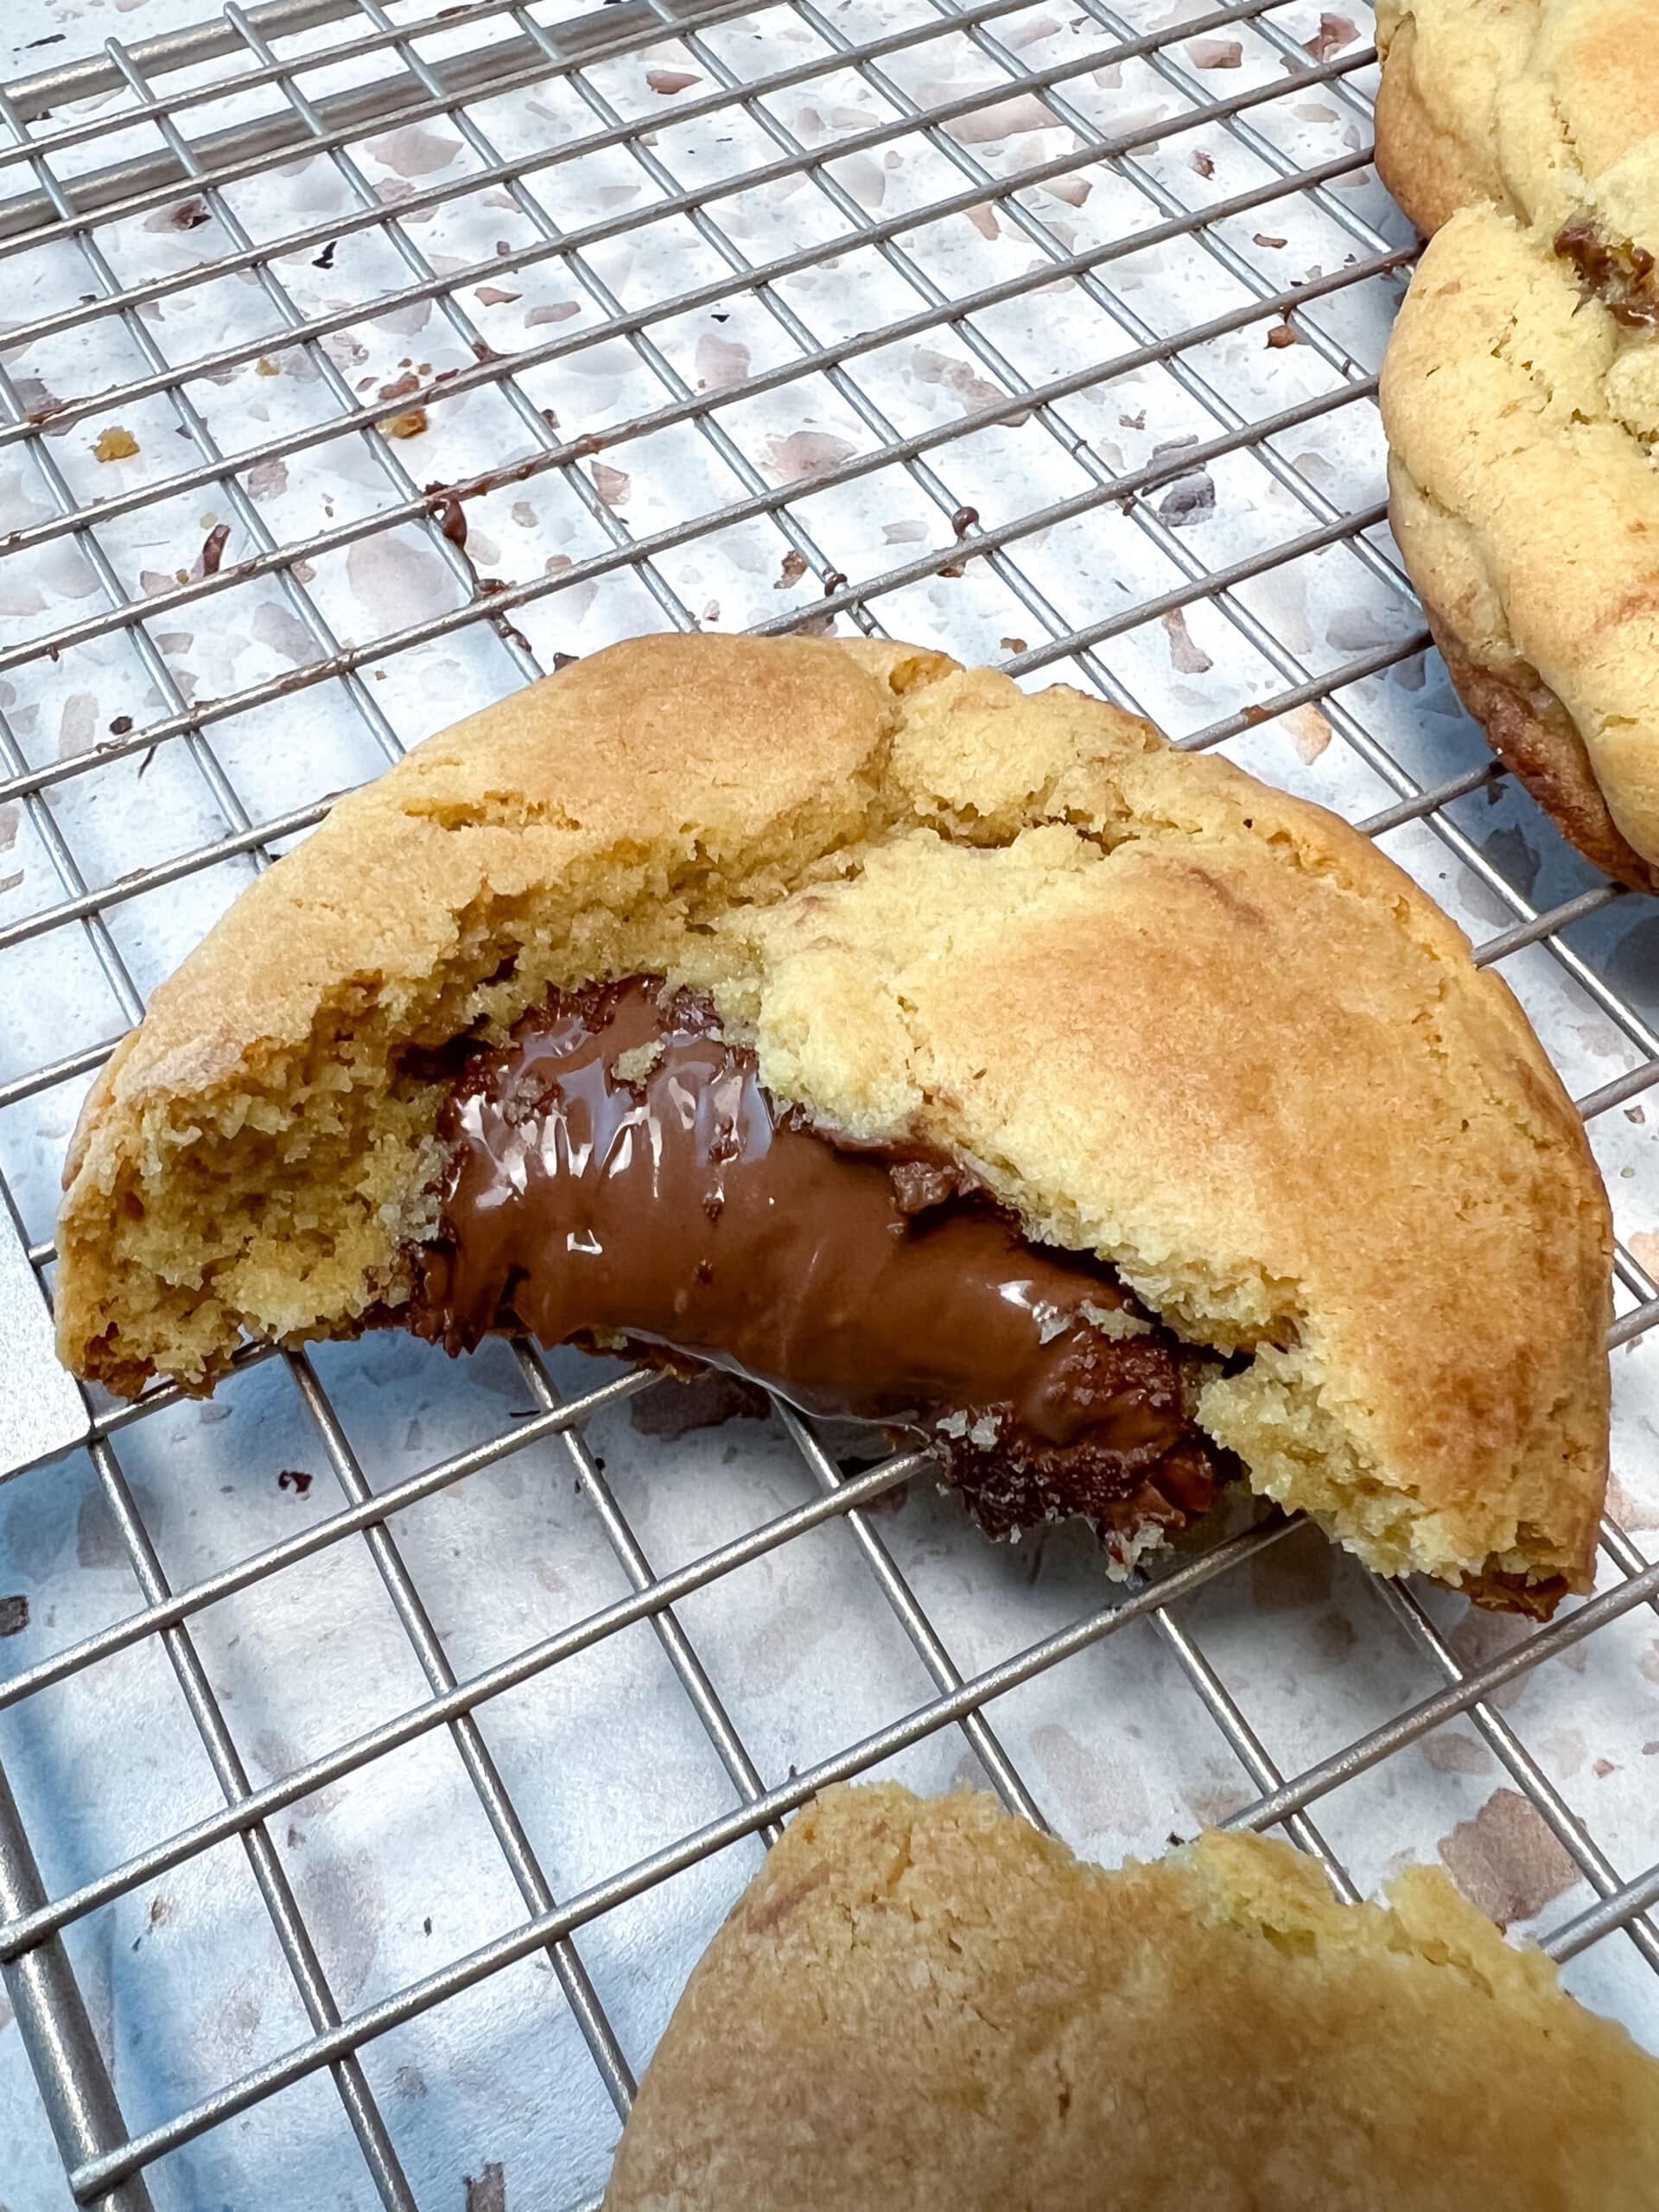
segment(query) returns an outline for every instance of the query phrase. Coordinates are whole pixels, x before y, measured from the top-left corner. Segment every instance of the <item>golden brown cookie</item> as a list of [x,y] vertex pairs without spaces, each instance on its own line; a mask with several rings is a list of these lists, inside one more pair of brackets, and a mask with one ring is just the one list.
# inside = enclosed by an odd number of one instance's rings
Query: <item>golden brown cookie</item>
[[797,1816],[696,1967],[642,2082],[604,2201],[607,2212],[1651,2212],[1659,2201],[1659,2067],[1625,2033],[1574,2004],[1541,1953],[1514,1950],[1439,1872],[1414,1867],[1391,1885],[1389,1906],[1338,1904],[1315,1864],[1279,1841],[1212,1832],[1159,1863],[1101,1870],[969,1791],[929,1802],[893,1786],[833,1789]]
[[156,998],[94,1085],[73,1145],[60,1227],[59,1344],[71,1367],[130,1394],[158,1372],[207,1389],[241,1339],[343,1335],[403,1311],[439,1221],[445,1052],[499,1042],[553,990],[643,973],[704,995],[777,1101],[843,1138],[915,1144],[962,1162],[1033,1240],[1101,1260],[1179,1338],[1215,1350],[1196,1417],[1268,1497],[1307,1510],[1381,1572],[1423,1571],[1536,1610],[1588,1582],[1607,1457],[1610,1225],[1579,1118],[1506,988],[1472,965],[1462,934],[1389,861],[1341,822],[1071,690],[1025,696],[1007,678],[903,645],[660,637],[614,646],[428,741],[252,885]]
[[1488,201],[1551,234],[1579,219],[1592,223],[1610,244],[1651,245],[1659,207],[1659,25],[1649,0],[1377,0],[1376,35],[1384,60],[1376,109],[1378,168],[1389,188],[1422,232],[1431,235],[1459,209]]
[[1523,23],[1536,15],[1535,6],[1513,7],[1503,0],[1433,0],[1418,6],[1410,0],[1376,0],[1375,36],[1382,60],[1376,105],[1376,165],[1383,182],[1421,232],[1430,236],[1460,207],[1508,199],[1497,156],[1495,109],[1497,85],[1514,72],[1528,45]]
[[1384,367],[1395,533],[1459,692],[1499,753],[1589,858],[1633,888],[1659,889],[1659,487],[1652,457],[1659,419],[1659,25],[1649,0],[1383,0],[1377,27],[1385,61],[1377,108],[1377,166],[1396,198],[1433,242],[1415,276]]
[[1494,746],[1592,860],[1636,887],[1656,887],[1652,856],[1659,855],[1659,484],[1649,444],[1659,429],[1659,343],[1624,330],[1604,307],[1584,299],[1573,271],[1539,234],[1487,207],[1459,213],[1437,234],[1414,277],[1384,362],[1382,399],[1390,448],[1394,531],[1465,701],[1486,723]]

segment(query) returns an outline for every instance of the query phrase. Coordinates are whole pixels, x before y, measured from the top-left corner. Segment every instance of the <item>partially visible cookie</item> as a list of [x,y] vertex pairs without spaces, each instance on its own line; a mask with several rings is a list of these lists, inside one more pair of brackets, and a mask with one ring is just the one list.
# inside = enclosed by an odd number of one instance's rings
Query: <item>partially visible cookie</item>
[[1431,242],[1401,311],[1384,365],[1381,398],[1390,449],[1393,530],[1455,682],[1498,751],[1591,859],[1634,888],[1659,889],[1659,477],[1652,454],[1659,428],[1659,344],[1584,295],[1573,270],[1545,236],[1488,206],[1456,214]]
[[1512,1949],[1439,1872],[1413,1868],[1392,1885],[1389,1907],[1337,1904],[1317,1866],[1282,1843],[1214,1832],[1159,1863],[1103,1871],[968,1791],[931,1802],[886,1786],[830,1790],[797,1816],[696,1967],[642,2082],[603,2203],[611,2212],[1653,2212],[1659,2201],[1659,2069],[1623,2031],[1574,2004],[1541,1954]]
[[1536,15],[1535,5],[1491,4],[1481,0],[1376,0],[1375,36],[1383,60],[1376,104],[1376,166],[1385,185],[1421,232],[1430,236],[1459,209],[1485,201],[1504,202],[1509,196],[1498,160],[1495,109],[1498,86],[1512,74],[1527,48],[1526,22]]
[[[1113,1425],[1111,1478],[1159,1459],[1164,1499],[1199,1510],[1217,1446],[1269,1497],[1309,1512],[1376,1569],[1433,1573],[1487,1600],[1541,1612],[1589,1581],[1606,1468],[1611,1236],[1606,1203],[1580,1121],[1513,997],[1411,880],[1347,825],[1075,690],[1026,695],[1004,677],[900,645],[658,636],[611,647],[426,742],[255,882],[170,981],[91,1090],[68,1160],[59,1234],[58,1341],[74,1370],[130,1393],[157,1372],[207,1389],[244,1337],[291,1342],[409,1321],[459,1350],[494,1325],[560,1341],[647,1342],[757,1370],[736,1338],[791,1312],[795,1282],[823,1278],[814,1223],[841,1223],[841,1200],[761,1202],[748,1250],[688,1250],[703,1220],[730,1229],[719,1130],[708,1186],[599,1215],[610,1171],[655,1174],[651,1125],[760,1114],[809,1133],[799,1190],[860,1148],[906,1171],[879,1252],[935,1254],[934,1220],[1000,1224],[1010,1279],[992,1304],[1025,1317],[1040,1353],[1080,1357],[1049,1382],[1023,1371],[978,1404],[940,1271],[936,1338],[871,1417],[902,1409],[913,1379],[945,1436],[998,1458],[1007,1402],[1030,1403],[1044,1441],[987,1505],[992,1526],[1065,1510],[1095,1514],[1098,1489],[1052,1489],[1044,1452],[1091,1407]],[[888,1295],[845,1253],[767,1380],[812,1407],[826,1347],[879,1386],[858,1336]],[[524,1241],[531,1191],[588,1209]],[[467,1160],[488,1203],[456,1217]],[[646,1218],[659,1255],[620,1248]],[[671,1040],[695,1078],[661,1065]]]
[[1593,225],[1610,245],[1653,245],[1659,176],[1659,19],[1649,0],[1377,0],[1376,36],[1384,58],[1376,111],[1378,167],[1386,184],[1421,230],[1430,235],[1459,209],[1488,201],[1552,235],[1576,219]]
[[1408,215],[1434,239],[1414,277],[1384,366],[1382,406],[1390,447],[1394,531],[1456,686],[1497,750],[1589,858],[1633,888],[1659,889],[1659,485],[1652,457],[1659,414],[1659,22],[1650,0],[1382,0],[1377,35],[1385,59],[1377,105],[1377,167]]

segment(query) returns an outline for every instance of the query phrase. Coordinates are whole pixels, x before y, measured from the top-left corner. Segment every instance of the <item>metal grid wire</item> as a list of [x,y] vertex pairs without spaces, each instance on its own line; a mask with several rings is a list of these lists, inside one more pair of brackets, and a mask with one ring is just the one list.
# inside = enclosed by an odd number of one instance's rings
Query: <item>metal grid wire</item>
[[[1037,71],[1021,58],[1031,0],[928,0],[893,29],[855,37],[826,0],[773,0],[760,8],[658,0],[551,22],[525,0],[485,0],[420,16],[372,0],[275,0],[191,32],[48,73],[0,93],[0,264],[46,249],[78,257],[79,283],[6,340],[10,360],[47,341],[119,340],[126,369],[72,398],[34,393],[0,367],[0,447],[24,458],[46,507],[3,541],[7,564],[76,552],[89,609],[0,650],[0,676],[29,681],[104,638],[124,641],[159,710],[46,760],[0,712],[0,804],[19,802],[58,892],[0,930],[0,961],[78,937],[116,1010],[106,1033],[0,1082],[0,1113],[83,1084],[143,1007],[127,910],[241,861],[257,868],[328,810],[326,789],[278,808],[232,764],[235,732],[271,705],[345,701],[370,745],[351,775],[404,752],[410,697],[375,689],[398,656],[466,634],[499,692],[557,657],[527,633],[584,586],[626,586],[619,627],[708,622],[680,555],[758,525],[788,604],[750,627],[903,629],[917,587],[988,576],[1035,638],[1001,640],[1013,674],[1052,666],[1133,708],[1116,640],[1197,620],[1270,675],[1264,696],[1181,741],[1211,747],[1312,704],[1394,798],[1360,825],[1375,835],[1421,824],[1511,917],[1478,950],[1491,963],[1538,948],[1623,1037],[1633,1064],[1580,1103],[1596,1118],[1659,1078],[1659,1039],[1562,932],[1623,895],[1599,882],[1541,912],[1512,887],[1450,809],[1502,779],[1488,763],[1426,787],[1367,722],[1363,684],[1423,652],[1419,623],[1315,669],[1249,587],[1336,546],[1408,607],[1377,502],[1354,510],[1285,449],[1286,433],[1357,420],[1376,389],[1342,336],[1343,296],[1406,271],[1414,251],[1373,229],[1344,189],[1369,164],[1368,46],[1307,31],[1293,0],[1248,0],[1146,24],[1101,0],[1076,0],[1065,59]],[[302,1530],[173,1587],[123,1459],[132,1432],[179,1403],[171,1389],[87,1409],[85,1450],[142,1602],[0,1685],[7,1712],[139,1646],[164,1654],[217,1783],[219,1806],[50,1895],[10,1789],[0,1774],[0,1963],[76,2201],[143,2212],[154,2162],[326,2069],[384,2204],[418,2202],[361,2053],[377,2039],[521,1960],[545,1959],[617,2114],[627,2113],[634,2072],[581,1951],[582,1931],[744,1836],[768,1839],[810,1795],[951,1728],[1007,1806],[1040,1823],[1040,1800],[990,1717],[999,1699],[1144,1620],[1213,1721],[1254,1794],[1232,1824],[1285,1829],[1351,1898],[1357,1885],[1317,1821],[1330,1795],[1464,1714],[1595,1893],[1545,1940],[1563,1961],[1617,1932],[1659,1970],[1659,1869],[1616,1866],[1498,1709],[1505,1688],[1659,1596],[1659,1570],[1609,1521],[1598,1596],[1471,1664],[1410,1587],[1383,1593],[1439,1687],[1295,1773],[1283,1772],[1195,1632],[1190,1599],[1283,1540],[1275,1521],[1185,1554],[994,1665],[963,1669],[873,1516],[924,1463],[840,1464],[810,1426],[779,1406],[810,1492],[670,1572],[656,1570],[585,1431],[653,1380],[624,1372],[561,1395],[548,1362],[512,1350],[527,1406],[488,1437],[395,1482],[374,1483],[309,1355],[280,1354],[342,1498]],[[65,1940],[103,1908],[238,1840],[309,2024],[302,2039],[152,2125],[129,2132]],[[523,1905],[518,1923],[356,2011],[338,2003],[274,1832],[277,1815],[410,1744],[447,1731]],[[485,1739],[490,1702],[645,1622],[727,1776],[729,1809],[564,1896]],[[897,1719],[776,1780],[749,1751],[683,1618],[687,1600],[829,1522],[844,1528],[931,1687]],[[360,1542],[391,1604],[425,1685],[416,1702],[256,1787],[197,1644],[197,1624],[224,1601]],[[623,1592],[483,1669],[457,1675],[397,1533],[413,1508],[541,1446],[574,1481],[622,1577]],[[124,762],[186,754],[217,825],[113,878],[80,859],[65,799]],[[212,698],[181,684],[163,626],[267,578],[297,643],[288,671]],[[353,641],[315,580],[327,559],[403,531],[442,567],[454,602]],[[481,575],[458,516],[547,479],[588,524],[587,549],[506,584]],[[1048,533],[1109,511],[1158,556],[1164,588],[1118,591],[1078,623],[1035,556]],[[1242,455],[1271,480],[1290,523],[1227,565],[1208,566],[1166,495]],[[1066,403],[1149,367],[1166,372],[1204,428],[1133,467],[1105,456]],[[377,493],[321,530],[276,525],[258,488],[346,441],[359,448]],[[931,524],[927,550],[849,575],[837,561],[837,515],[896,471]],[[900,341],[950,336],[967,411],[906,429],[880,391],[870,364]],[[214,388],[270,354],[302,362],[320,404],[257,443],[229,442]],[[620,512],[616,466],[673,432],[719,496],[643,532]],[[493,394],[498,463],[423,484],[397,418]],[[570,323],[505,354],[489,342],[462,291],[552,267],[571,288]],[[1072,487],[981,520],[970,441],[1006,427],[1065,460]],[[96,501],[54,446],[72,427],[130,422],[146,407],[147,444],[174,430],[163,469]],[[752,403],[813,389],[862,431],[780,478],[761,457]],[[454,359],[385,386],[351,375],[353,328],[429,302]],[[469,157],[461,172],[388,195],[355,151],[369,130],[438,119]],[[1243,333],[1324,364],[1323,390],[1267,410],[1232,397],[1217,350]],[[633,405],[572,436],[533,374],[620,345]],[[136,582],[111,533],[211,497],[219,517],[194,568]],[[1237,243],[1239,218],[1276,227],[1309,207],[1344,245],[1340,267],[1284,287]],[[951,289],[924,245],[939,223],[988,214],[1027,251],[1015,273]],[[1171,334],[1123,277],[1167,251],[1209,256],[1223,308]],[[1095,315],[1096,346],[1057,372],[1033,373],[1003,316],[1058,289]],[[245,190],[318,156],[339,188],[313,221],[264,234]],[[691,314],[741,308],[752,349],[710,389],[672,338]],[[121,229],[183,209],[203,259],[124,279]],[[486,196],[514,232],[471,263],[423,246],[423,223]],[[855,248],[869,306],[826,337],[789,281],[836,268]],[[684,246],[678,284],[630,296],[606,250],[671,226]],[[1174,151],[1201,178],[1214,133],[1251,156],[1251,188],[1192,202],[1149,156]],[[1279,123],[1311,88],[1339,103],[1351,148],[1309,169]],[[985,116],[1029,101],[1072,143],[1041,162],[991,156]],[[622,105],[606,65],[647,48],[681,66],[671,115]],[[192,295],[232,277],[256,296],[243,336],[192,352]],[[809,145],[781,117],[780,93],[822,86],[868,102],[830,143]],[[1246,33],[1276,66],[1224,99],[1195,69],[1196,44]],[[353,304],[319,308],[298,278],[361,238],[383,255]],[[560,219],[565,165],[620,162],[614,212],[569,226]],[[535,144],[503,150],[492,118],[519,87],[558,92],[557,124]],[[926,150],[925,189],[890,212],[856,178],[896,148]],[[1078,249],[1060,217],[1086,176],[1122,195],[1114,234]],[[788,20],[800,58],[749,74],[721,27]],[[1622,1244],[1618,1346],[1659,1319],[1659,1290]],[[1098,96],[1133,64],[1158,84],[1161,111],[1115,130]],[[737,217],[763,188],[790,187],[791,244]],[[944,48],[973,57],[974,86],[943,97],[918,67]],[[37,1237],[26,1255],[49,1296],[52,1246]],[[98,93],[117,97],[69,124],[50,111]],[[231,93],[260,99],[227,124],[214,113]],[[27,1371],[3,1383],[16,1411],[34,1383]]]

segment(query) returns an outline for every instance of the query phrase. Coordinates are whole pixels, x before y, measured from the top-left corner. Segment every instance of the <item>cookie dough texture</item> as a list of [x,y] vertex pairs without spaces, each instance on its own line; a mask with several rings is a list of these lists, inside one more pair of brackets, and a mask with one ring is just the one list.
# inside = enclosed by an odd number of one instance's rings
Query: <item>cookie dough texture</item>
[[1160,1863],[1102,1871],[969,1791],[929,1802],[887,1786],[830,1791],[792,1822],[694,1971],[644,2079],[604,2202],[607,2212],[774,2212],[810,2204],[818,2212],[1651,2212],[1659,2201],[1659,2069],[1618,2029],[1575,2005],[1541,1954],[1515,1951],[1439,1872],[1413,1868],[1392,1885],[1390,1906],[1338,1904],[1317,1866],[1284,1843],[1212,1832]]
[[1634,888],[1659,889],[1659,288],[1644,257],[1659,252],[1659,15],[1643,0],[1382,0],[1377,26],[1385,60],[1377,110],[1378,167],[1395,197],[1433,241],[1414,276],[1383,371],[1395,532],[1455,683],[1499,753],[1590,858]]
[[1199,1417],[1274,1498],[1309,1510],[1380,1570],[1530,1583],[1541,1605],[1587,1580],[1606,1462],[1610,1233],[1605,1202],[1578,1118],[1505,986],[1471,966],[1462,934],[1366,841],[1323,810],[1266,789],[1217,757],[1173,752],[1147,725],[1065,688],[1027,697],[1005,677],[899,645],[652,637],[607,649],[427,741],[251,886],[167,985],[94,1084],[73,1144],[60,1226],[59,1344],[69,1365],[129,1394],[157,1372],[207,1389],[239,1340],[350,1334],[406,1298],[410,1249],[434,1231],[435,1052],[461,1035],[496,1040],[552,986],[646,971],[709,992],[776,1096],[861,1137],[913,1136],[970,1157],[1033,1236],[1103,1257],[1182,1334],[1253,1358],[1205,1389]]

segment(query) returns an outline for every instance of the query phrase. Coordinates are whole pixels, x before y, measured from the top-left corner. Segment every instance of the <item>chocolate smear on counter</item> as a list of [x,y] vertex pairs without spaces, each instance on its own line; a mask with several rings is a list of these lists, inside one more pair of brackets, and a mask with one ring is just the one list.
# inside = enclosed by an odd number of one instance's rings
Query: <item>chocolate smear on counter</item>
[[772,1101],[750,1049],[727,1039],[708,1001],[637,977],[559,995],[520,1020],[508,1046],[475,1050],[449,1083],[437,1128],[446,1154],[440,1237],[420,1255],[406,1319],[416,1332],[459,1353],[496,1329],[626,1351],[681,1372],[700,1363],[765,1385],[815,1416],[849,1416],[925,1435],[990,1534],[1073,1513],[1090,1516],[1109,1542],[1154,1524],[1179,1527],[1203,1513],[1236,1465],[1195,1427],[1185,1408],[1193,1356],[1147,1318],[1103,1263],[1031,1243],[969,1167],[922,1147],[846,1144]]

